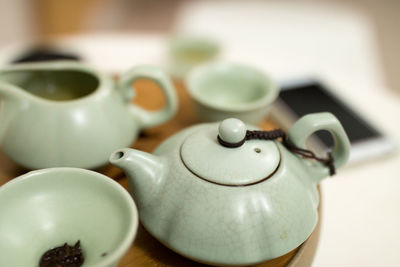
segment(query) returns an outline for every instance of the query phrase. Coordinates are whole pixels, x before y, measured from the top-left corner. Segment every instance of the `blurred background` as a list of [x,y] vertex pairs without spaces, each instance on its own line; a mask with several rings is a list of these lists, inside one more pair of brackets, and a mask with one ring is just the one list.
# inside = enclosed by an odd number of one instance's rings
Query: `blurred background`
[[[20,0],[14,1],[0,0],[0,48],[13,43],[29,40],[44,40],[63,35],[99,32],[169,33],[174,30],[183,10],[194,2],[208,2],[206,1],[184,0],[88,0],[84,1],[76,0],[63,1],[51,0]],[[379,1],[369,0],[323,0],[313,1],[299,0],[295,1],[268,1],[272,3],[281,3],[298,7],[325,6],[329,10],[333,6],[350,10],[364,16],[369,22],[374,31],[377,51],[387,87],[400,89],[400,76],[396,74],[400,66],[400,52],[398,48],[400,44],[400,35],[398,31],[400,24],[400,1],[394,0],[383,0]],[[226,5],[248,2],[267,2],[267,1],[237,0],[228,1],[224,0],[218,0]]]
[[[103,0],[0,0],[0,65],[10,61],[11,51],[16,47],[27,49],[35,44],[58,40],[76,49],[87,62],[110,72],[119,73],[131,66],[143,63],[160,65],[165,54],[166,40],[173,35],[208,35],[220,45],[222,59],[254,65],[277,79],[303,74],[314,74],[326,81],[376,125],[400,142],[400,128],[396,122],[400,116],[400,76],[397,72],[400,68],[400,0],[291,0],[270,1],[264,0]],[[326,179],[321,185],[323,194],[322,231],[314,266],[399,266],[400,231],[399,200],[399,157],[397,156],[365,164],[361,167],[350,168],[334,179]]]

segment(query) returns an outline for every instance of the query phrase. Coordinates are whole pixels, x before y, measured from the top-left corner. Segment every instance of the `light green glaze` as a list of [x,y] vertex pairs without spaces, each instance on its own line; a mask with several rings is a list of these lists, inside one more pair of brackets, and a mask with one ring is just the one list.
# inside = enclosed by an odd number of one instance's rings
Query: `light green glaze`
[[180,78],[184,78],[187,74],[192,68],[201,64],[215,60],[219,52],[219,47],[217,43],[209,38],[188,36],[174,36],[170,38],[169,43],[168,55],[169,57],[169,68],[171,73],[176,77]]
[[[51,168],[31,172],[16,178],[0,187],[0,249],[1,253],[0,266],[9,267],[37,267],[42,254],[52,248],[62,245],[66,242],[72,245],[80,239],[85,261],[82,267],[114,267],[130,247],[136,234],[138,223],[138,216],[135,204],[124,188],[110,178],[95,172],[76,168]],[[107,253],[106,257],[101,255]]]
[[[0,120],[0,144],[5,154],[18,163],[30,169],[66,166],[72,167],[95,168],[105,164],[110,153],[121,146],[130,146],[141,129],[154,126],[164,122],[173,116],[177,108],[177,99],[171,80],[159,68],[147,66],[135,67],[123,75],[117,85],[110,76],[102,74],[80,63],[74,62],[52,62],[46,63],[19,64],[0,69],[0,97],[1,101]],[[147,111],[130,103],[135,94],[131,87],[133,81],[141,78],[153,80],[159,85],[166,98],[166,105],[161,111]]]
[[[290,129],[288,133],[289,141],[298,147],[302,148],[306,148],[306,139],[319,130],[325,130],[329,131],[333,138],[335,143],[335,146],[332,153],[335,169],[339,169],[341,167],[348,161],[350,150],[350,142],[342,126],[336,117],[330,113],[327,112],[323,113],[316,113],[303,116],[302,119],[297,121]],[[329,170],[324,166],[314,161],[307,162],[309,168],[312,172],[312,176],[316,182],[318,182],[329,175]]]
[[219,136],[224,142],[233,143],[238,143],[245,139],[247,128],[246,126],[241,120],[233,118],[229,118],[221,122],[218,129],[219,135]]
[[279,148],[272,142],[255,141],[241,146],[237,148],[227,148],[219,144],[216,140],[216,134],[221,136],[221,131],[216,133],[215,128],[210,128],[212,129],[195,132],[187,137],[181,146],[181,155],[182,161],[187,168],[196,175],[214,183],[226,185],[245,185],[258,182],[263,180],[274,172],[279,164],[280,160],[280,155]]
[[271,105],[278,95],[278,87],[263,73],[257,70],[247,66],[225,63],[213,63],[200,66],[193,69],[189,74],[186,80],[186,86],[191,96],[195,101],[198,115],[203,121],[219,121],[232,117],[237,118],[247,123],[257,124],[264,119],[270,109]]
[[[316,185],[319,180],[328,175],[327,167],[319,163],[314,163],[288,151],[279,141],[248,140],[240,148],[225,148],[217,142],[218,123],[193,126],[186,129],[168,139],[155,150],[153,155],[128,148],[116,151],[110,158],[111,163],[123,169],[128,174],[131,193],[137,203],[142,223],[150,233],[171,249],[189,258],[202,262],[217,265],[250,265],[278,257],[296,248],[307,239],[312,232],[318,220],[317,208],[319,201]],[[336,137],[336,148],[342,152],[333,153],[339,168],[348,158],[349,142],[339,122],[330,114],[323,113],[302,117],[290,131],[291,142],[298,144],[312,132],[320,128],[330,130]],[[185,145],[192,137],[202,134],[209,140],[191,147],[193,154],[200,153],[204,157],[198,157],[198,165],[211,168],[215,165],[219,166],[221,172],[231,173],[230,180],[217,184],[218,177],[201,177],[188,169],[185,163],[187,155],[183,151]],[[264,162],[265,158],[277,149],[280,155],[279,162],[268,179],[250,180],[248,184],[243,183],[241,175],[235,176],[231,169],[241,168],[240,173],[247,173],[247,177],[254,178],[260,170],[268,169],[275,159]],[[255,147],[261,148],[262,153],[256,153]],[[219,153],[219,161],[215,161],[215,153]],[[237,157],[241,152],[243,157]],[[306,131],[303,127],[311,128]]]

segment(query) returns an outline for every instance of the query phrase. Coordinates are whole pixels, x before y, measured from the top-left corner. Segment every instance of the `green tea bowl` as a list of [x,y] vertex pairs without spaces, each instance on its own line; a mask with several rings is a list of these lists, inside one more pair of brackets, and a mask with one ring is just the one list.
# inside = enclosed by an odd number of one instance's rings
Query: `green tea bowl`
[[79,240],[85,260],[82,267],[115,267],[131,245],[136,235],[138,224],[138,215],[136,206],[132,199],[125,189],[116,182],[101,174],[87,170],[75,168],[50,168],[30,172],[14,179],[0,187],[0,266],[27,267],[38,267],[42,255],[50,249],[61,246],[66,243],[72,246]]
[[265,118],[273,103],[277,97],[279,92],[278,87],[265,73],[253,67],[239,64],[219,62],[201,65],[195,68],[191,71],[185,81],[186,87],[191,97],[195,102],[198,115],[201,121],[211,122],[220,121],[229,118],[237,118],[249,124],[258,124]]

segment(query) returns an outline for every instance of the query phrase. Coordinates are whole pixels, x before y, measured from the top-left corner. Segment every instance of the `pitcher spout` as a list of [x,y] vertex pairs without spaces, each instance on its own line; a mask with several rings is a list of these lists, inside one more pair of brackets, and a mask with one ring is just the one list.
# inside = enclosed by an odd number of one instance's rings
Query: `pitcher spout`
[[10,83],[3,81],[0,78],[0,98],[2,103],[9,101],[15,102],[18,101],[18,102],[28,98],[24,92],[21,89],[14,85]]
[[4,137],[6,133],[10,123],[12,123],[15,114],[22,108],[23,108],[27,101],[29,102],[29,98],[17,87],[11,84],[0,81],[0,143],[2,146]]
[[128,178],[130,192],[139,206],[144,205],[152,200],[157,194],[165,178],[165,170],[163,162],[160,158],[145,152],[128,148],[120,149],[111,154],[109,159],[110,163],[122,169],[126,174]]

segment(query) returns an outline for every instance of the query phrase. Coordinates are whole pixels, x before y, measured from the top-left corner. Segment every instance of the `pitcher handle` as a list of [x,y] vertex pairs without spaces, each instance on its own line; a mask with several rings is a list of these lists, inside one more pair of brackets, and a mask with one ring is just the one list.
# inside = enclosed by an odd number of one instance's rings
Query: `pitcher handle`
[[[139,66],[131,69],[122,75],[118,83],[118,87],[125,101],[129,103],[133,109],[133,112],[141,124],[141,128],[146,128],[158,125],[170,119],[176,112],[178,104],[177,103],[177,98],[173,84],[171,80],[164,71],[157,67],[151,66]],[[149,111],[131,103],[131,102],[135,95],[135,93],[132,87],[132,83],[138,79],[148,79],[154,81],[160,88],[166,100],[166,105],[162,109],[155,111]]]
[[[339,120],[332,114],[327,112],[310,114],[309,114],[302,117],[292,126],[288,132],[288,141],[298,147],[306,149],[305,143],[308,137],[315,132],[321,130],[328,130],[333,137],[335,143],[332,154],[335,169],[338,169],[346,163],[349,157],[350,149],[350,142]],[[317,181],[329,175],[327,168],[320,163],[315,163],[313,170],[316,171]]]

